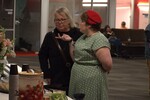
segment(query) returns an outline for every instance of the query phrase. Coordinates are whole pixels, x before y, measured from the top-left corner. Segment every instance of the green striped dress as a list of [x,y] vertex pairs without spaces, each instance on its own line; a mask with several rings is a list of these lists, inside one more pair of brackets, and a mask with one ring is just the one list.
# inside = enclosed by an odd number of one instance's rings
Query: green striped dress
[[96,57],[95,52],[98,49],[103,47],[107,47],[110,48],[110,45],[107,39],[102,33],[98,32],[93,35],[88,37],[85,34],[81,36],[75,44],[75,50],[74,52],[75,62],[72,68],[71,72],[71,76],[69,90],[69,96],[73,98],[73,94],[78,93],[84,93],[85,95],[84,100],[108,100],[107,85],[107,73],[103,71],[101,65]]

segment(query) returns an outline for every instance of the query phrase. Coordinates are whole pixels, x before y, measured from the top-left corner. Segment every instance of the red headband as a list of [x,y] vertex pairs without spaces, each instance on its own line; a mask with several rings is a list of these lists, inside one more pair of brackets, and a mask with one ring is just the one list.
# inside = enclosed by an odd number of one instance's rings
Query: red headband
[[88,18],[87,22],[90,24],[98,24],[102,23],[102,20],[99,14],[96,12],[92,10],[87,10],[86,12],[88,16]]

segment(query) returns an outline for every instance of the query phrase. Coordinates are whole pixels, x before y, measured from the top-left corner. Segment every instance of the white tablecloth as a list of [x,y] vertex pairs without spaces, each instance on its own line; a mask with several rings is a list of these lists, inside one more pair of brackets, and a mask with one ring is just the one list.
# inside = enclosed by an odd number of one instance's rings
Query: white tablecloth
[[[9,100],[9,95],[4,93],[0,93],[0,100]],[[74,100],[72,99],[68,97],[67,96],[68,100]]]
[[8,94],[2,93],[0,93],[0,100],[9,100]]

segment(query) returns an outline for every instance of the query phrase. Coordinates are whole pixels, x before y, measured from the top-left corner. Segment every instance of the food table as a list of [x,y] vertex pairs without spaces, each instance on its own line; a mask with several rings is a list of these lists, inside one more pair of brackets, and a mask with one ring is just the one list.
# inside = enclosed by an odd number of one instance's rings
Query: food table
[[[0,100],[9,100],[9,95],[5,93],[1,93],[0,91]],[[66,97],[69,99],[67,100],[74,100],[70,98],[70,97]]]
[[[54,94],[58,96],[58,94],[61,95],[65,93],[65,92],[60,90],[52,89],[53,90],[53,94],[51,91],[44,89],[44,97],[40,94],[43,94],[43,88],[40,87],[43,87],[43,74],[42,72],[38,73],[40,72],[37,73],[37,72],[32,73],[24,71],[21,72],[21,70],[17,72],[19,72],[19,80],[18,78],[19,84],[19,90],[20,94],[18,95],[19,99],[21,94],[22,95],[23,94],[24,95],[23,98],[30,97],[33,95],[31,94],[35,92],[39,92],[38,93],[39,96],[35,95],[39,98],[37,99],[43,99],[46,95],[46,98],[49,98],[51,95],[51,97],[53,96],[54,98]],[[8,85],[8,79],[6,79],[2,77],[1,79],[0,77],[0,100],[9,100],[9,93],[8,95],[9,87],[8,89],[9,85],[8,87],[9,83]],[[27,90],[32,90],[30,91],[31,93],[25,93],[28,94],[28,96],[24,94],[22,93],[29,91]],[[74,100],[72,99],[71,98],[67,96],[67,99],[70,100]],[[48,85],[45,83],[44,81],[44,85]],[[66,99],[66,94],[64,95],[65,97]],[[34,88],[35,87],[37,88]]]
[[1,93],[0,91],[0,99],[3,100],[9,100],[8,94],[4,93]]

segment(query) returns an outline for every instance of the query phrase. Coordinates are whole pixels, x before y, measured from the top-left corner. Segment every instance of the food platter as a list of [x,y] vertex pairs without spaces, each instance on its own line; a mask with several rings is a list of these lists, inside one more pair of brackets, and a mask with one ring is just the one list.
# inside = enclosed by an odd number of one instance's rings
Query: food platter
[[9,87],[8,78],[7,81],[2,77],[0,79],[0,92],[4,93],[8,93],[9,91]]
[[0,92],[4,93],[8,93],[9,91],[9,84],[4,82],[0,82]]

